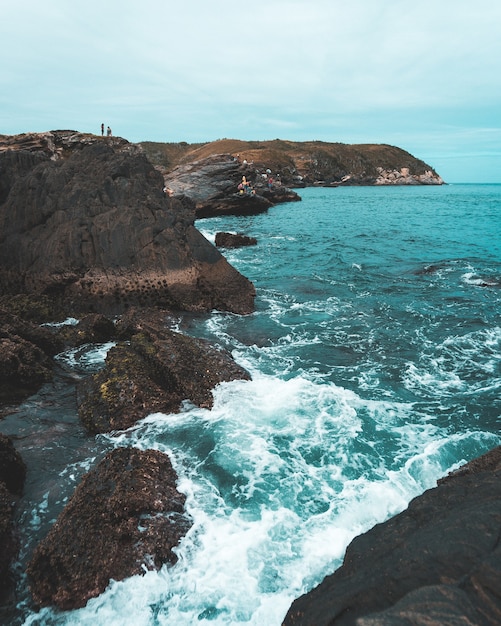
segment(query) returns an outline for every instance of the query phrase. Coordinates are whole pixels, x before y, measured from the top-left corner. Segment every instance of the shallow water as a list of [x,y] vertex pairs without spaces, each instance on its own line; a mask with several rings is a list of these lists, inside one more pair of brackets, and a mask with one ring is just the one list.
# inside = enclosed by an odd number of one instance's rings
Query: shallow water
[[[87,465],[111,446],[126,445],[159,449],[170,454],[195,524],[178,548],[178,564],[115,584],[81,610],[64,613],[45,610],[35,614],[20,596],[20,624],[186,625],[199,624],[279,626],[292,600],[313,587],[340,565],[350,539],[405,508],[411,498],[434,486],[438,477],[499,444],[501,369],[501,237],[501,186],[454,185],[441,187],[301,189],[302,202],[276,206],[265,215],[206,219],[196,224],[211,241],[219,229],[257,236],[258,246],[227,251],[228,260],[257,285],[256,313],[244,317],[215,312],[209,316],[180,315],[177,329],[214,340],[232,351],[234,358],[251,372],[253,381],[236,381],[218,386],[212,411],[186,405],[180,415],[151,415],[130,431],[91,442],[77,434],[71,469],[61,469],[65,495],[71,491],[70,471],[75,481]],[[25,535],[35,514],[39,530],[49,524],[62,500],[31,487]],[[78,428],[69,390],[67,414],[74,427],[66,429],[64,419],[55,418],[52,427],[70,441]],[[65,359],[71,369],[101,362],[105,349]],[[52,413],[46,406],[37,420]]]

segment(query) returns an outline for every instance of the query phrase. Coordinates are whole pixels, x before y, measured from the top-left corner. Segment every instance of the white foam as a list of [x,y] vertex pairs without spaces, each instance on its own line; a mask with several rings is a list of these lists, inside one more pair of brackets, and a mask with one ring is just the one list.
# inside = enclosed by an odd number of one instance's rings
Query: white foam
[[70,367],[76,369],[81,369],[85,370],[98,368],[104,364],[108,351],[117,343],[111,341],[106,343],[96,344],[85,344],[58,354],[55,358],[60,361],[65,363]]
[[[223,383],[216,388],[214,406],[211,411],[186,404],[184,412],[175,415],[153,414],[129,431],[109,437],[116,444],[158,449],[169,454],[179,478],[178,489],[187,495],[186,506],[194,525],[176,549],[178,564],[120,582],[112,582],[107,591],[80,610],[61,614],[54,623],[90,625],[101,623],[113,625],[201,624],[279,626],[292,600],[319,583],[324,576],[339,566],[350,539],[404,509],[410,499],[435,484],[436,477],[445,474],[472,444],[481,451],[493,446],[499,438],[481,433],[469,433],[451,437],[421,415],[416,415],[412,404],[367,400],[339,386],[298,376],[283,380],[257,373],[254,380]],[[386,445],[394,448],[393,454],[380,448]],[[30,617],[26,624],[40,624]]]

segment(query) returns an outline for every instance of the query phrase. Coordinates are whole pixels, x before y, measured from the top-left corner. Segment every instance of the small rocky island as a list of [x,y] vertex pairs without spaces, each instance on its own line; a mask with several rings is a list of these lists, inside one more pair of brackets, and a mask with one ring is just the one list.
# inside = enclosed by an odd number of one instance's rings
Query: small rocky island
[[[217,142],[213,145],[132,144],[122,139],[63,131],[0,137],[0,418],[8,419],[19,404],[61,373],[54,356],[70,348],[112,341],[103,368],[77,377],[72,384],[83,437],[130,427],[152,412],[178,412],[185,401],[210,409],[217,383],[250,377],[221,347],[180,332],[171,326],[172,316],[181,311],[206,312],[217,309],[245,316],[254,310],[255,287],[228,263],[217,247],[208,242],[194,226],[195,217],[261,212],[280,202],[301,200],[291,187],[352,184],[443,184],[430,167],[401,150],[387,146],[346,146],[339,144],[276,142]],[[501,554],[499,544],[501,524],[501,447],[459,469],[414,501],[402,513],[352,541],[342,566],[315,589],[294,601],[283,624],[294,625],[501,624]],[[23,558],[20,573],[16,510],[23,498],[26,476],[39,468],[25,462],[12,439],[0,433],[0,620],[9,621],[18,586],[29,584],[33,605],[74,609],[101,593],[111,579],[118,580],[175,562],[175,547],[192,525],[169,458],[161,452],[123,447],[105,451],[81,479],[49,530]],[[218,246],[257,245],[251,237],[221,233]]]

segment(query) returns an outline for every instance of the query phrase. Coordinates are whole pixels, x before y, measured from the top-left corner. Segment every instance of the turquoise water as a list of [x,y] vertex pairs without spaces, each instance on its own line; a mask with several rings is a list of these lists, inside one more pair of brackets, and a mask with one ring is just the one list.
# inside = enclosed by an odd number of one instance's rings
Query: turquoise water
[[435,484],[438,477],[499,444],[501,369],[501,186],[453,185],[444,187],[301,189],[302,202],[277,206],[260,216],[216,218],[196,223],[211,241],[220,229],[257,237],[259,245],[225,252],[228,259],[257,286],[256,313],[245,317],[216,312],[209,316],[181,316],[177,322],[178,330],[214,340],[231,350],[236,360],[251,371],[252,381],[236,381],[218,386],[212,412],[186,404],[180,415],[151,415],[134,429],[108,439],[108,444],[154,447],[170,454],[195,524],[178,548],[178,564],[115,584],[83,609],[68,613],[43,612],[26,616],[26,624],[189,625],[198,624],[279,626],[292,600],[313,587],[340,565],[350,539],[405,508],[410,500]]

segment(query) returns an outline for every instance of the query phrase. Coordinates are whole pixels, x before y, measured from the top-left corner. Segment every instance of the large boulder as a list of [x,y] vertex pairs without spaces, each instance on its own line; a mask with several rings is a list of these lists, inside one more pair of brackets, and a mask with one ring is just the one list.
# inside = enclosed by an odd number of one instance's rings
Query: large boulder
[[497,625],[501,623],[501,546],[499,539],[501,524],[501,447],[498,447],[441,480],[437,486],[413,500],[405,511],[355,539],[347,549],[343,565],[316,588],[293,602],[284,621],[284,626],[386,626],[426,624],[430,626],[465,624]]
[[78,385],[78,408],[81,421],[89,432],[96,433],[128,428],[151,413],[158,412],[170,413],[179,411],[184,400],[188,400],[200,407],[211,408],[213,403],[212,390],[221,382],[238,379],[249,380],[250,374],[234,361],[230,353],[205,340],[194,338],[168,329],[159,324],[156,313],[132,312],[120,321],[118,331],[127,337],[127,341],[120,342],[107,353],[105,368],[82,381]]
[[85,476],[45,539],[37,546],[27,569],[33,598],[39,606],[54,605],[65,610],[83,607],[89,599],[103,592],[111,579],[119,580],[160,567],[165,563],[175,563],[177,558],[173,550],[192,524],[184,510],[185,496],[177,491],[175,473],[167,456],[155,450],[142,451],[132,448],[118,448],[110,453],[92,470]]
[[119,138],[106,138],[79,134],[72,131],[53,131],[48,133],[0,137],[0,292],[46,294],[60,301],[72,315],[85,312],[121,313],[132,304],[198,311],[221,309],[247,314],[253,310],[255,292],[252,284],[229,265],[217,249],[203,237],[193,224],[194,216],[183,204],[162,194],[163,179],[138,146]]

